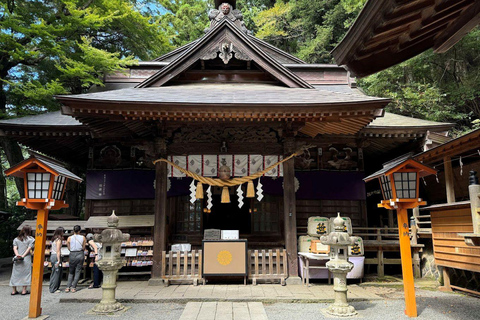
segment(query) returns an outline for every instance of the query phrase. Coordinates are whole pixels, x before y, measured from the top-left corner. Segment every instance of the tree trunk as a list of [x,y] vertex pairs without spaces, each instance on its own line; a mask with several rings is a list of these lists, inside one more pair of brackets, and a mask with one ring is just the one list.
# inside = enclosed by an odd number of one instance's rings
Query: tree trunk
[[3,166],[1,166],[0,169],[0,210],[3,210],[7,209],[8,205],[7,199],[6,184],[6,180],[3,171]]
[[[23,156],[22,151],[18,143],[7,137],[0,137],[0,144],[5,153],[10,166],[13,166],[24,160]],[[24,197],[24,186],[23,179],[19,178],[15,178],[15,182],[21,199]]]

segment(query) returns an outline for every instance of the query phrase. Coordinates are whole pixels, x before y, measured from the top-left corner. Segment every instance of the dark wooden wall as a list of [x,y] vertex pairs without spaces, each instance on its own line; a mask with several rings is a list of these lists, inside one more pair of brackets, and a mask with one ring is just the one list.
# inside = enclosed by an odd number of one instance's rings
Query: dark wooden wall
[[117,216],[125,215],[149,215],[153,214],[154,210],[154,199],[131,199],[127,200],[121,199],[123,200],[87,200],[86,213],[86,220],[91,216],[103,216],[110,215],[114,209]]
[[[308,218],[312,216],[335,217],[337,212],[341,212],[342,216],[351,217],[353,227],[366,226],[365,201],[335,200],[296,200],[297,216],[297,235],[306,235]],[[110,215],[113,209],[117,215],[146,215],[153,214],[153,200],[142,200],[87,200],[87,210],[90,216],[101,216]],[[284,243],[283,226],[283,197],[276,197],[277,204],[279,229],[279,233],[254,232],[252,227],[252,234],[244,236],[249,239],[249,247],[283,247]],[[200,247],[203,236],[202,232],[190,233],[177,233],[175,229],[175,203],[174,198],[169,198],[168,230],[170,244],[175,243],[187,242]]]
[[335,217],[339,211],[343,217],[350,217],[353,227],[367,226],[365,201],[344,200],[296,200],[297,216],[297,235],[303,235],[307,233],[308,218],[312,216]]

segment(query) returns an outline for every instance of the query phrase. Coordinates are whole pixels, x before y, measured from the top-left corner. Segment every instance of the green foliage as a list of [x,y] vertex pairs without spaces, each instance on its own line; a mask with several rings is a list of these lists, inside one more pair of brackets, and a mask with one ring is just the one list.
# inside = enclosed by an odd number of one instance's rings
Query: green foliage
[[444,54],[435,54],[430,50],[399,65],[395,66],[359,81],[359,85],[369,94],[384,97],[389,97],[393,99],[387,110],[392,112],[430,120],[454,122],[460,128],[470,128],[475,124],[471,121],[480,118],[480,62],[478,51],[480,45],[480,29],[476,28],[454,47]]
[[291,19],[291,15],[293,7],[292,2],[287,2],[277,1],[274,6],[258,13],[256,17],[253,19],[258,28],[256,36],[267,41],[278,48],[288,51],[294,50],[296,46],[296,42],[302,31],[297,21]]
[[347,11],[342,0],[326,0],[314,1],[298,0],[285,2],[281,1],[277,1],[273,7],[263,10],[253,19],[257,23],[258,30],[255,35],[269,42],[278,47],[296,55],[307,62],[314,63],[332,63],[332,58],[330,52],[341,39],[347,30],[350,21],[352,21],[358,12],[358,6],[353,7],[353,3],[349,3],[351,11]]
[[158,19],[162,30],[167,36],[171,44],[175,47],[181,46],[200,38],[204,33],[205,28],[209,26],[208,9],[213,4],[206,0],[159,0],[158,3],[168,11]]
[[51,96],[61,93],[82,93],[94,84],[100,84],[99,80],[105,73],[118,71],[133,63],[133,56],[144,59],[155,57],[171,48],[159,25],[149,16],[140,12],[136,5],[137,1],[111,0],[58,0],[52,1],[0,0],[0,111],[4,112],[9,108],[9,115],[29,114],[58,108]]

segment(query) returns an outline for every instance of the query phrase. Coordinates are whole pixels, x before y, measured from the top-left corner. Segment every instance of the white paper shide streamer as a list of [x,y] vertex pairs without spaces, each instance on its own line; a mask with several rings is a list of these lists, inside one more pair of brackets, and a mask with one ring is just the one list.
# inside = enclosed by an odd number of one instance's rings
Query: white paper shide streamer
[[212,195],[211,186],[209,186],[206,192],[207,196],[207,209],[210,210],[213,206],[212,199]]
[[264,196],[263,195],[263,188],[262,190],[263,185],[261,183],[260,179],[258,179],[257,190],[256,195],[257,193],[257,200],[260,201],[262,200]]
[[190,201],[192,204],[195,203],[196,199],[196,189],[195,180],[192,180],[192,184],[191,182],[190,187],[189,189],[191,193],[190,196]]
[[239,185],[237,189],[238,205],[239,208],[242,208],[244,204],[243,199],[244,199],[243,195],[243,191],[241,185]]

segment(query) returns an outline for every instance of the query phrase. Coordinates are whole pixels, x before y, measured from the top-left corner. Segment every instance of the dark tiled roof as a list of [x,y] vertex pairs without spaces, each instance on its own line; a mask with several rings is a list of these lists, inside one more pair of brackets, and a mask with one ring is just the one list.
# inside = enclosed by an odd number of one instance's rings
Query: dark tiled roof
[[101,92],[76,95],[70,95],[56,96],[62,101],[99,101],[114,102],[188,104],[215,104],[219,105],[252,104],[271,104],[280,105],[303,104],[334,104],[368,102],[388,102],[389,99],[367,96],[356,90],[351,90],[347,93],[343,90],[334,91],[333,86],[328,90],[322,86],[317,89],[289,88],[275,85],[241,84],[194,84],[145,88],[135,88]]
[[369,128],[406,127],[452,127],[455,125],[451,123],[442,122],[438,122],[426,120],[419,119],[411,117],[385,112],[385,117],[377,118],[367,127]]
[[0,120],[0,124],[27,126],[84,126],[80,122],[70,116],[65,115],[61,114],[61,111],[55,111],[42,114],[35,115],[12,119]]

